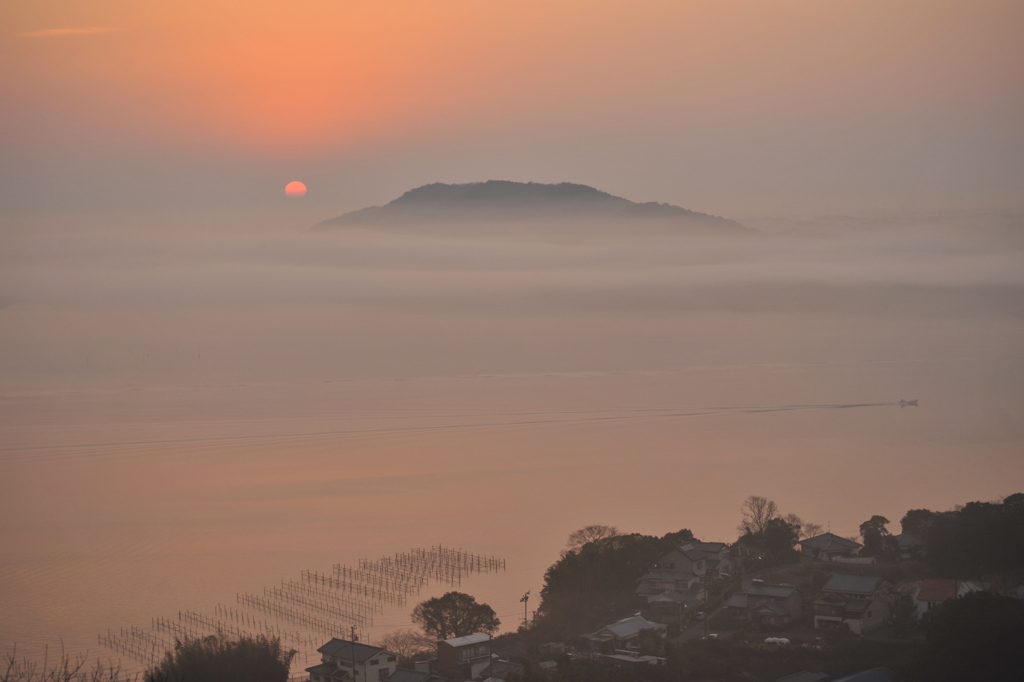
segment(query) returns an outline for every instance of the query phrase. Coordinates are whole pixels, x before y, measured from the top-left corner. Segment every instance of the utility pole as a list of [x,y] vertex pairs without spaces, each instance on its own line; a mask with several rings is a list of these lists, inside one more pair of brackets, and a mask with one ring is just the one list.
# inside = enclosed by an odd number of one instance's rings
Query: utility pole
[[352,624],[350,631],[350,652],[351,650],[350,661],[352,672],[353,680],[355,680],[356,670],[356,662],[354,654],[354,648],[356,640],[355,628]]
[[523,625],[524,631],[528,629],[528,602],[530,595],[530,590],[519,600],[524,604],[524,623]]
[[708,589],[708,576],[706,572],[701,579],[704,589],[705,610],[704,619],[705,639],[707,639],[709,632],[709,622],[711,615],[709,605],[710,607],[710,597]]

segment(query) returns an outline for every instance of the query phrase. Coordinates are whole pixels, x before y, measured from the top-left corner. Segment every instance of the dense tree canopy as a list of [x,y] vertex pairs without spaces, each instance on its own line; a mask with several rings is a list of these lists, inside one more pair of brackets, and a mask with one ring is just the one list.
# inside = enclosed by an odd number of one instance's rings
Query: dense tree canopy
[[167,653],[163,661],[145,674],[145,682],[288,682],[290,663],[296,652],[282,650],[279,639],[260,636],[252,638],[246,637],[236,640],[229,639],[223,634],[176,642],[175,650]]
[[920,674],[921,678],[935,682],[966,682],[976,680],[985,680],[991,682],[1008,682],[1020,680],[1024,669],[1024,604],[1016,599],[985,592],[967,594],[964,598],[949,600],[930,613],[926,627],[927,647],[922,658]]
[[594,630],[640,609],[644,603],[635,593],[640,578],[653,567],[663,554],[685,542],[695,540],[692,532],[685,528],[660,538],[638,534],[610,536],[584,544],[578,550],[564,552],[559,561],[547,569],[538,612],[539,625],[553,636],[571,636]]
[[903,530],[925,541],[925,555],[930,569],[937,577],[954,578],[982,578],[1005,577],[1011,580],[1024,580],[1024,494],[1019,493],[1007,497],[1002,503],[971,502],[953,511],[937,512],[921,509],[909,510],[902,520]]
[[416,606],[412,614],[412,621],[417,624],[429,635],[438,639],[445,639],[464,636],[476,633],[494,633],[500,627],[500,622],[493,609],[486,604],[479,604],[475,598],[467,594],[453,591],[442,596],[429,599]]
[[863,543],[863,548],[861,553],[865,556],[876,557],[889,561],[895,560],[897,549],[896,541],[887,528],[890,521],[882,515],[874,515],[868,520],[861,524],[859,528]]

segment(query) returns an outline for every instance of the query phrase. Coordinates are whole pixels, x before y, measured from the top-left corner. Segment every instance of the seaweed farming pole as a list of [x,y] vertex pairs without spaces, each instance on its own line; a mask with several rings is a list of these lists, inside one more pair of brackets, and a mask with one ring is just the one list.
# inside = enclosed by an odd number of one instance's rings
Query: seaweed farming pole
[[[264,623],[264,632],[269,636],[276,637],[283,642],[286,641],[292,642],[298,646],[307,646],[315,648],[319,646],[323,641],[318,638],[314,639],[313,637],[296,631],[289,630],[273,623]],[[229,618],[238,623],[244,614],[236,609],[218,603],[216,607],[217,614],[223,618]]]
[[188,640],[201,638],[203,633],[192,628],[184,626],[177,622],[165,618],[160,617],[153,619],[152,625],[155,630],[166,632],[172,635],[177,639],[182,640]]
[[133,625],[126,629],[122,627],[120,630],[120,636],[124,639],[130,639],[143,646],[148,647],[155,654],[159,653],[161,655],[165,652],[173,648],[173,644],[147,631]]
[[345,628],[337,624],[292,608],[278,604],[268,599],[246,593],[236,594],[236,599],[239,604],[310,628],[331,636],[340,638],[345,636]]
[[368,617],[331,604],[325,600],[320,600],[299,594],[295,594],[278,588],[264,588],[264,597],[280,601],[286,601],[306,609],[330,615],[345,621],[363,626],[373,626],[372,616]]
[[401,606],[406,606],[406,598],[404,594],[400,594],[372,586],[350,582],[350,581],[308,570],[302,570],[301,577],[304,582],[320,585],[374,599],[383,602]]
[[157,658],[151,651],[138,646],[133,643],[121,640],[117,637],[108,633],[106,636],[98,635],[99,644],[131,658],[143,664],[151,667],[155,666],[157,662]]
[[281,589],[327,600],[338,605],[370,617],[377,614],[383,614],[383,606],[378,602],[365,601],[354,597],[350,597],[320,588],[313,584],[291,581],[282,581]]

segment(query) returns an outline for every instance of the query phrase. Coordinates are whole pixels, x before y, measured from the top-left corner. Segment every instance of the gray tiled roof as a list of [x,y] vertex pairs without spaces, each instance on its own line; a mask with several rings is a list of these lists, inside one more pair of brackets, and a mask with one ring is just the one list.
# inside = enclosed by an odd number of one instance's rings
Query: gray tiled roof
[[363,663],[384,650],[382,648],[351,641],[333,638],[316,651],[342,660],[353,661],[359,663]]
[[341,669],[334,663],[322,663],[305,669],[305,671],[311,674],[322,675],[333,679],[342,680],[349,677],[349,673]]
[[877,589],[883,579],[881,576],[862,575],[838,573],[832,576],[824,586],[821,592],[836,592],[863,595],[870,595]]
[[652,597],[648,600],[648,603],[657,602],[667,602],[679,604],[684,604],[686,601],[686,596],[682,593],[675,590],[670,590],[656,596]]
[[679,547],[678,550],[685,556],[692,561],[699,561],[707,558],[707,554],[693,544],[686,544]]
[[444,640],[446,644],[447,644],[455,648],[492,641],[492,636],[486,633],[476,633],[459,637],[455,637]]
[[641,630],[648,629],[654,629],[658,630],[666,628],[663,624],[652,622],[640,616],[635,616],[623,619],[605,627],[598,631],[588,636],[592,638],[602,638],[602,634],[606,632],[618,639],[625,639],[637,635]]
[[789,610],[780,604],[771,602],[769,602],[762,605],[756,609],[756,612],[764,611],[768,611],[776,615],[785,616],[789,615]]
[[799,541],[798,544],[820,550],[829,551],[850,551],[862,547],[860,543],[826,532],[826,533]]

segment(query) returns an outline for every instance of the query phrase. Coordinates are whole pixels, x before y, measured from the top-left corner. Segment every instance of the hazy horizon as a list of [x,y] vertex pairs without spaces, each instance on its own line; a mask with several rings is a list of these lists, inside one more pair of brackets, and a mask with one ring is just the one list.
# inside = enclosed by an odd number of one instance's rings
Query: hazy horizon
[[[47,644],[107,657],[96,636],[188,609],[205,613],[309,570],[440,543],[506,559],[507,572],[471,578],[462,587],[495,607],[506,631],[517,626],[527,589],[537,605],[544,574],[573,530],[592,522],[659,536],[686,527],[705,540],[734,541],[742,500],[754,494],[847,537],[874,513],[888,517],[895,532],[905,511],[1001,498],[1024,488],[1024,66],[1024,3],[1007,0],[628,2],[327,1],[143,3],[139,2],[9,2],[0,9],[0,438],[0,644],[36,658]],[[581,184],[636,203],[657,202],[740,222],[734,234],[619,216],[480,218],[314,230],[324,220],[392,201],[418,186],[490,181]],[[362,635],[408,626],[408,610],[395,609]],[[285,196],[292,181],[305,182],[305,197]]]

